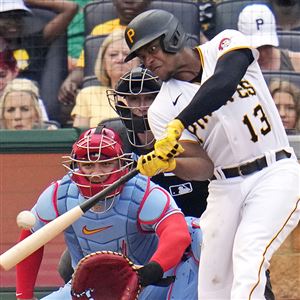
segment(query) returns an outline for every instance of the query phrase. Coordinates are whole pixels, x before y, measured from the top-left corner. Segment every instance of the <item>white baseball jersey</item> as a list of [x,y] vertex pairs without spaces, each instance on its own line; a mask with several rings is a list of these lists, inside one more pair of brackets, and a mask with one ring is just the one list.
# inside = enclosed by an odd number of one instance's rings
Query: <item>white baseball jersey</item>
[[[263,300],[266,280],[265,272],[269,265],[271,257],[291,231],[297,226],[300,216],[299,184],[300,180],[300,169],[295,157],[274,162],[274,152],[290,146],[281,120],[257,62],[258,50],[252,49],[254,60],[248,68],[231,99],[223,106],[211,114],[200,119],[183,132],[181,140],[199,141],[214,163],[216,180],[210,182],[206,209],[200,219],[200,225],[203,232],[203,243],[201,249],[201,262],[199,266],[198,294],[201,299],[209,300],[224,299],[239,300],[243,299],[256,300]],[[200,86],[194,83],[172,79],[162,84],[161,90],[148,111],[149,123],[156,139],[161,138],[168,123],[176,117],[191,101]],[[250,47],[244,36],[236,30],[225,30],[205,44],[198,47],[199,57],[203,69],[201,84],[213,75],[218,58],[229,51]],[[235,167],[265,155],[268,166],[259,172],[255,172],[248,176],[241,176],[226,178],[219,171],[223,168]],[[293,149],[287,149],[291,154]],[[215,99],[206,99],[207,102]]]
[[[257,49],[252,49],[254,60],[250,65],[231,99],[228,99],[227,103],[210,115],[199,120],[185,130],[180,140],[195,140],[200,142],[216,166],[226,167],[235,166],[263,155],[267,151],[285,148],[289,146],[287,137],[278,112],[264,79],[257,61],[258,53]],[[176,117],[191,101],[200,86],[194,83],[172,79],[163,83],[160,91],[148,112],[149,122],[156,139],[160,138],[165,130],[166,124]],[[251,48],[246,38],[240,32],[233,30],[225,30],[208,42],[197,47],[203,71],[201,85],[213,75],[218,58],[230,51],[243,48]]]

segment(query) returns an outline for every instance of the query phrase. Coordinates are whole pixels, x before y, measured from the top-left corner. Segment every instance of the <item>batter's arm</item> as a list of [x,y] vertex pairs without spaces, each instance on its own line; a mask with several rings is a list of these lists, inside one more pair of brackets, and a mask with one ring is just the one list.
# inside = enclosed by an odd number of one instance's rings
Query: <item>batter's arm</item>
[[175,118],[181,121],[185,128],[192,124],[199,119],[216,111],[230,99],[234,93],[240,81],[246,72],[249,65],[253,62],[254,58],[251,50],[246,48],[232,51],[229,52],[220,57],[216,65],[215,72],[199,89],[188,106]]
[[176,158],[176,167],[173,172],[180,178],[184,180],[203,181],[210,179],[213,175],[214,167],[213,163],[203,148],[198,143],[190,141],[179,141],[185,150],[180,156]]

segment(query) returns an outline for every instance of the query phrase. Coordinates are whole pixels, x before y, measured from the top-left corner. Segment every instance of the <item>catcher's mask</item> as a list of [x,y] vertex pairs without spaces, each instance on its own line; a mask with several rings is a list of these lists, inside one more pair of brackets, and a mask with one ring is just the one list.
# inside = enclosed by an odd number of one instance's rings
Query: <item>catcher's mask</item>
[[[121,140],[117,133],[111,129],[99,125],[97,128],[93,128],[86,131],[81,134],[78,140],[74,143],[71,154],[67,156],[67,160],[63,162],[63,166],[67,168],[70,172],[71,179],[76,183],[81,193],[85,198],[89,198],[109,186],[128,172],[133,163],[133,161],[130,154],[123,153],[122,144]],[[114,197],[120,193],[123,187],[122,185],[106,197],[106,200],[111,199],[109,209],[113,203]],[[91,172],[87,172],[85,168],[93,168]],[[105,210],[108,210],[107,206],[105,206]]]
[[158,9],[154,9],[143,12],[133,19],[127,26],[125,30],[125,38],[130,51],[128,55],[125,59],[126,62],[136,57],[136,51],[158,38],[161,37],[161,46],[164,51],[170,53],[177,53],[184,45],[186,41],[186,35],[180,22],[174,15],[166,11]]
[[[154,142],[154,138],[150,130],[147,114],[148,109],[154,100],[161,87],[161,83],[158,78],[148,69],[141,67],[137,67],[126,73],[121,77],[114,90],[112,89],[107,90],[107,97],[112,108],[117,112],[126,128],[126,130],[129,142],[135,147],[146,147]],[[145,141],[141,142],[137,137],[137,133],[145,133]]]

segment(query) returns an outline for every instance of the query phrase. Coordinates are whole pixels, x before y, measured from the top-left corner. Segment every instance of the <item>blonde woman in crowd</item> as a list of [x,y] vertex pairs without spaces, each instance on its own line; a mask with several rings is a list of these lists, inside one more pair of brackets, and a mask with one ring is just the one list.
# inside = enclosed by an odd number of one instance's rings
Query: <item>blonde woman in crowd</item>
[[57,126],[53,125],[43,121],[43,116],[41,108],[39,102],[39,90],[37,86],[31,80],[25,79],[14,79],[7,84],[1,96],[0,101],[0,129],[20,130],[43,129],[57,129]]
[[288,133],[293,131],[298,132],[300,131],[300,88],[291,82],[286,80],[282,80],[279,78],[273,78],[270,82],[269,89],[277,107],[284,126]]
[[95,74],[102,86],[90,86],[82,89],[77,96],[75,106],[73,109],[71,114],[74,120],[73,126],[84,128],[95,127],[101,121],[108,118],[117,117],[117,115],[109,105],[106,96],[106,89],[110,88],[114,88],[120,77],[129,70],[138,65],[139,61],[138,58],[128,63],[124,63],[124,59],[128,55],[129,50],[124,38],[124,29],[117,29],[107,36],[100,47],[96,61],[95,68]]

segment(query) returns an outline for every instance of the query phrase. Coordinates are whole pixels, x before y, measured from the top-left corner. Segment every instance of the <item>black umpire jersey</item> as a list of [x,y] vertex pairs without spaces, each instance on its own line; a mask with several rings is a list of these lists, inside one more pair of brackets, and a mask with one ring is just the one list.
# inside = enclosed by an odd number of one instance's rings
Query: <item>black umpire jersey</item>
[[209,181],[185,181],[176,176],[172,173],[161,173],[151,178],[152,181],[158,184],[167,190],[171,194],[182,211],[186,216],[200,217],[206,208],[206,201],[208,194],[208,185]]
[[[200,217],[206,208],[206,201],[208,194],[208,187],[209,181],[186,181],[176,176],[172,173],[162,173],[152,177],[151,180],[165,189],[172,195],[177,204],[181,209],[184,215],[189,216]],[[139,156],[148,153],[151,149],[144,150],[140,148],[133,147],[128,140],[125,126],[119,118],[112,118],[102,121],[100,124],[104,125],[113,129],[118,132],[121,138],[123,143],[123,147],[125,152],[132,152]]]

